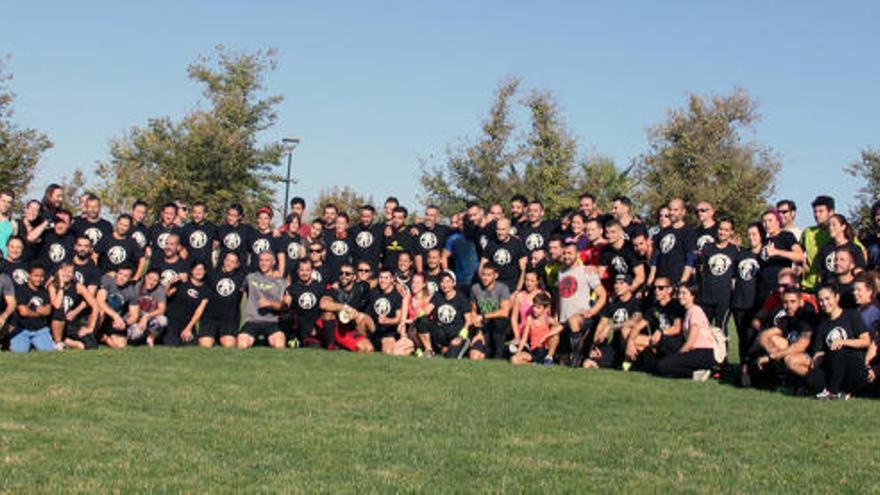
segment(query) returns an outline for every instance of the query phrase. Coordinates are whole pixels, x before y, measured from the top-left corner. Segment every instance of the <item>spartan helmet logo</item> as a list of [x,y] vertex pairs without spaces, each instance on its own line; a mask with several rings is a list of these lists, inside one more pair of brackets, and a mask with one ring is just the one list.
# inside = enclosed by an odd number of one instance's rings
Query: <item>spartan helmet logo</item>
[[720,276],[727,272],[733,262],[730,257],[722,253],[718,253],[711,256],[708,261],[710,272],[716,276]]
[[485,249],[488,243],[488,237],[484,234],[483,234],[479,236],[479,241],[478,241],[481,247],[481,249]]
[[189,242],[190,246],[196,249],[200,249],[204,247],[207,243],[207,236],[203,230],[197,230],[192,232],[189,238]]
[[511,261],[511,255],[509,251],[504,248],[499,248],[495,253],[493,257],[494,262],[499,265],[508,265]]
[[538,233],[533,233],[528,235],[525,242],[526,247],[531,251],[541,248],[544,244],[544,240],[542,236]]
[[374,239],[372,234],[369,230],[364,230],[357,234],[355,241],[357,245],[361,248],[366,248],[370,247],[373,243]]
[[312,280],[318,283],[322,283],[323,277],[320,272],[319,270],[313,270],[311,276]]
[[770,257],[768,249],[768,246],[764,246],[761,250],[760,253],[760,257],[762,261],[768,261]]
[[216,286],[216,290],[219,295],[223,297],[227,297],[231,295],[235,290],[236,286],[235,282],[229,278],[222,278],[217,282]]
[[663,329],[668,328],[672,325],[668,317],[665,313],[658,313],[657,316],[658,323],[659,327],[659,329]]
[[33,296],[29,301],[28,305],[33,308],[37,308],[43,305],[44,303],[43,299],[41,297],[37,296]]
[[28,272],[23,269],[19,269],[13,270],[12,277],[14,281],[17,285],[23,285],[27,283],[28,279]]
[[348,249],[348,245],[345,241],[337,240],[330,244],[330,249],[333,254],[337,256],[343,256],[348,253],[349,247]]
[[827,335],[825,341],[826,345],[830,347],[832,343],[838,340],[845,339],[846,337],[846,332],[843,328],[838,326],[832,329]]
[[236,232],[229,232],[223,239],[223,243],[226,248],[230,250],[236,250],[241,244],[241,236]]
[[300,308],[306,310],[312,309],[316,305],[317,299],[315,295],[311,292],[303,292],[299,297],[297,303]]
[[74,299],[69,296],[65,295],[63,298],[62,306],[64,312],[68,312],[73,308],[74,304]]
[[432,280],[427,282],[427,286],[430,294],[432,295],[438,291],[439,290],[439,286],[438,285],[435,281]]
[[667,254],[674,248],[676,241],[675,235],[671,233],[667,233],[661,240],[660,245],[660,249],[663,254]]
[[197,290],[193,288],[189,288],[187,291],[187,295],[192,299],[196,299],[200,296]]
[[125,249],[123,247],[116,245],[118,246],[114,246],[108,250],[107,256],[110,262],[115,265],[118,265],[122,263],[126,260],[127,256]]
[[91,227],[86,229],[84,233],[92,242],[93,245],[97,245],[103,236],[101,230],[95,227]]
[[75,272],[74,270],[74,277],[78,283],[83,284],[84,284],[85,280],[83,275],[80,271],[76,270]]
[[162,286],[168,286],[177,278],[178,274],[175,270],[171,269],[167,269],[162,272],[160,278],[160,282]]
[[835,272],[836,266],[836,262],[835,251],[830,252],[825,258],[825,266],[827,271],[831,272]]
[[437,311],[438,319],[441,323],[445,324],[449,324],[453,322],[457,314],[456,309],[452,305],[444,304],[439,307]]
[[157,239],[157,244],[160,249],[164,249],[168,238],[171,234],[166,232],[159,235]]
[[49,248],[48,253],[50,260],[54,263],[60,263],[65,257],[66,253],[66,249],[61,244],[57,243],[53,243]]
[[740,278],[744,281],[750,281],[754,278],[757,273],[759,268],[759,264],[756,260],[751,258],[747,258],[739,262],[738,266],[738,270]]
[[427,231],[421,234],[419,238],[419,242],[421,247],[426,250],[429,250],[437,246],[438,242],[437,236],[433,232]]
[[510,235],[515,236],[517,235],[518,230],[516,225],[511,225],[509,229],[509,231]]
[[255,241],[252,245],[252,250],[254,254],[258,254],[269,251],[270,243],[268,239],[264,238],[260,238]]
[[696,242],[698,250],[703,250],[704,246],[710,243],[714,242],[714,237],[708,234],[704,234],[698,238],[697,242]]
[[611,264],[614,269],[616,273],[623,274],[628,273],[628,266],[625,259],[621,256],[614,256],[611,261]]
[[619,325],[624,323],[629,317],[628,312],[625,308],[619,308],[612,314],[612,320],[615,324]]
[[146,238],[143,233],[139,230],[135,230],[132,234],[132,238],[137,242],[141,249],[145,247],[147,242]]
[[391,310],[391,306],[390,302],[387,298],[383,297],[376,300],[373,306],[373,308],[377,315],[383,316],[387,316]]
[[773,317],[773,323],[775,327],[780,327],[786,314],[784,309],[782,309],[777,312]]
[[294,260],[298,259],[300,256],[302,246],[298,242],[293,242],[288,245],[286,251],[289,259]]

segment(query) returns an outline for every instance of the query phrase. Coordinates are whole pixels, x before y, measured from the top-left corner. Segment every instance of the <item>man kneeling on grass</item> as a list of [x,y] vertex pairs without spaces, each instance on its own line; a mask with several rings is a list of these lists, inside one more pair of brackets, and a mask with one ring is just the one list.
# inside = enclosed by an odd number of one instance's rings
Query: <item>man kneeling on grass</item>
[[[587,358],[583,363],[583,368],[617,368],[622,360],[623,344],[637,323],[641,321],[641,302],[632,295],[632,278],[628,275],[617,275],[614,284],[614,297],[603,309],[600,320],[596,328],[591,348]],[[615,332],[621,335],[615,336]]]
[[[563,328],[561,324],[550,315],[550,297],[545,293],[540,293],[534,296],[532,303],[531,314],[527,316],[524,329],[519,342],[517,351],[511,358],[511,364],[517,365],[531,363],[540,363],[548,366],[552,365],[554,356],[559,343],[559,337]],[[528,341],[528,348],[525,347]]]
[[775,319],[776,325],[761,332],[758,337],[758,342],[766,354],[757,359],[754,366],[758,370],[752,370],[753,374],[772,375],[767,377],[773,380],[777,371],[787,371],[798,377],[805,377],[810,369],[812,361],[809,351],[813,329],[818,317],[812,306],[805,304],[801,295],[801,290],[795,286],[791,286],[784,289],[782,296],[784,315]]
[[126,347],[128,343],[128,334],[127,329],[138,322],[139,310],[138,301],[139,289],[132,280],[132,276],[134,269],[133,265],[127,263],[119,266],[113,274],[107,274],[102,277],[97,297],[98,305],[102,313],[102,319],[99,325],[99,340],[109,347],[116,349]]
[[49,330],[49,320],[52,310],[48,293],[43,286],[45,278],[45,268],[41,263],[35,262],[30,265],[27,283],[15,287],[16,315],[14,329],[11,335],[10,344],[10,351],[18,353],[26,353],[32,348],[38,351],[52,351],[56,349]]
[[347,350],[357,352],[373,352],[374,348],[368,336],[375,328],[373,321],[364,311],[368,298],[370,287],[368,283],[363,281],[356,281],[354,268],[351,263],[346,262],[340,265],[338,287],[328,290],[326,295],[321,298],[320,309],[325,312],[322,331],[330,332],[336,345]]
[[285,280],[275,275],[275,255],[270,251],[265,251],[259,254],[258,262],[259,272],[254,272],[247,275],[244,281],[244,287],[247,297],[245,308],[245,319],[237,337],[237,348],[244,349],[252,347],[258,337],[266,337],[268,343],[272,348],[281,349],[285,348],[285,335],[279,324],[279,318],[283,308],[283,297],[287,284]]
[[456,282],[454,276],[449,272],[442,272],[440,279],[440,289],[431,297],[431,318],[422,318],[416,321],[416,325],[418,338],[424,349],[423,357],[433,357],[438,352],[450,358],[460,358],[467,349],[467,328],[471,321],[470,305],[468,299],[456,289]]
[[511,330],[509,316],[511,306],[510,293],[507,285],[497,282],[498,272],[496,267],[491,264],[485,264],[479,273],[480,282],[471,287],[471,301],[472,307],[471,314],[472,328],[476,333],[471,336],[469,358],[475,360],[481,360],[487,357],[502,358],[504,351],[504,344]]

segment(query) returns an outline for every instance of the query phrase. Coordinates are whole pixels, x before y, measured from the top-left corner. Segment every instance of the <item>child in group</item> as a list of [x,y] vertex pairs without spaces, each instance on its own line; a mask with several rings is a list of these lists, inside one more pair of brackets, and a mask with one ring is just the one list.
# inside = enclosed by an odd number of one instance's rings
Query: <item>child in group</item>
[[553,364],[554,357],[563,327],[557,320],[550,315],[550,297],[545,293],[540,293],[535,295],[533,300],[531,314],[527,316],[523,332],[520,337],[517,351],[511,358],[511,363],[515,365],[531,363],[540,363],[548,366]]

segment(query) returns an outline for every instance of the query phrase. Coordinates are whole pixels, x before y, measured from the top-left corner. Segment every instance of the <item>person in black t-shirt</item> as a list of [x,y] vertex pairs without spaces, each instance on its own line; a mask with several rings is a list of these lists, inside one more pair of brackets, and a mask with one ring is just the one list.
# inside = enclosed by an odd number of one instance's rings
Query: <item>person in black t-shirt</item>
[[365,261],[374,269],[378,268],[382,253],[382,244],[384,225],[375,223],[375,209],[370,205],[362,205],[359,211],[359,222],[350,229],[350,238],[354,241],[352,246],[352,257],[355,262]]
[[651,272],[648,278],[648,282],[650,286],[657,277],[667,277],[677,284],[686,284],[690,279],[693,271],[696,249],[696,239],[694,229],[685,223],[684,218],[686,211],[685,202],[680,199],[674,199],[669,202],[668,213],[671,224],[667,227],[660,230],[654,238],[654,245]]
[[[176,222],[178,209],[176,204],[172,203],[166,203],[162,209],[159,222],[154,224],[149,228],[148,235],[149,242],[145,250],[146,256],[154,259],[165,250],[166,240],[172,235],[176,235],[180,241],[182,238],[182,229]],[[186,257],[185,253],[181,254]]]
[[218,227],[217,234],[217,238],[220,244],[220,261],[224,258],[226,253],[231,251],[236,253],[241,266],[246,266],[248,261],[248,250],[253,230],[251,226],[241,222],[244,212],[243,207],[239,204],[233,204],[227,209],[226,216],[226,221],[222,226]]
[[101,281],[102,273],[93,260],[93,252],[91,240],[85,236],[81,236],[76,239],[73,246],[74,252],[72,260],[74,271],[74,277],[77,282],[86,286],[93,296],[96,296]]
[[454,277],[448,272],[443,272],[440,279],[440,290],[431,297],[431,318],[422,318],[416,321],[416,327],[418,338],[425,351],[424,357],[433,357],[437,352],[444,353],[447,357],[458,358],[466,350],[467,332],[463,332],[471,323],[471,305],[467,297],[456,290],[456,283]]
[[285,256],[280,249],[278,239],[277,232],[272,226],[271,222],[273,215],[272,209],[268,207],[261,207],[257,213],[257,222],[255,227],[251,231],[251,236],[249,240],[249,267],[248,271],[251,273],[259,272],[259,257],[262,252],[270,252],[273,256],[275,260],[275,274],[279,276],[285,275],[284,270]]
[[188,254],[188,258],[192,261],[200,261],[205,262],[208,267],[213,266],[212,259],[213,250],[219,245],[216,235],[217,230],[215,225],[211,222],[207,220],[207,214],[205,202],[198,201],[193,204],[192,211],[192,222],[185,224],[182,228],[182,240]]
[[711,203],[704,201],[700,201],[696,207],[696,211],[700,224],[696,227],[695,232],[696,239],[695,243],[697,252],[699,257],[706,246],[717,242],[717,233],[720,222],[716,222],[715,217],[715,210]]
[[289,220],[286,227],[277,240],[279,252],[282,254],[280,261],[284,261],[278,267],[279,272],[290,280],[294,279],[296,275],[298,260],[307,259],[307,240],[301,237],[300,233],[300,216],[294,213],[289,215]]
[[166,311],[168,322],[168,327],[163,339],[163,345],[178,346],[185,343],[193,342],[196,327],[199,323],[207,305],[210,291],[210,287],[206,283],[207,268],[204,261],[196,260],[190,268],[188,279],[184,282],[179,280],[172,284],[167,290],[168,297]]
[[331,233],[327,238],[327,248],[325,262],[331,273],[336,273],[343,264],[351,264],[354,244],[353,240],[349,234],[349,219],[346,213],[341,213],[335,216],[335,224]]
[[190,265],[190,261],[182,257],[181,252],[180,237],[176,234],[171,234],[165,239],[163,251],[151,260],[150,266],[150,270],[156,270],[160,275],[161,285],[166,288],[179,281],[183,283],[187,281]]
[[111,235],[113,228],[110,222],[100,217],[101,207],[101,202],[95,195],[89,195],[85,202],[85,216],[76,218],[73,223],[72,228],[76,236],[85,235],[90,238],[95,247],[103,237]]
[[402,319],[402,298],[395,285],[395,280],[391,271],[384,267],[378,274],[378,286],[370,291],[368,295],[367,312],[372,319],[374,340],[379,343],[380,348],[384,354],[392,354],[398,335],[397,327]]
[[145,201],[138,200],[133,204],[131,212],[133,223],[131,231],[133,237],[143,251],[148,246],[149,238],[149,228],[144,224],[148,211],[148,206]]
[[23,241],[20,237],[12,236],[7,241],[7,254],[0,266],[0,271],[9,275],[17,287],[23,286],[28,283],[29,273],[29,263],[22,259],[25,246]]
[[73,256],[73,246],[76,237],[70,229],[71,223],[71,215],[69,211],[61,209],[56,211],[52,228],[44,233],[41,253],[39,254],[39,258],[45,262],[48,261],[51,265],[48,269],[50,275],[55,273],[58,267],[63,263],[71,260]]
[[322,298],[320,302],[320,307],[324,312],[324,319],[323,326],[325,335],[332,334],[335,345],[343,349],[356,352],[373,352],[374,348],[368,337],[374,327],[371,318],[366,313],[367,295],[370,289],[366,283],[355,281],[355,272],[351,263],[340,266],[338,286],[329,290]]
[[505,284],[511,293],[521,289],[523,284],[523,277],[527,264],[527,252],[521,241],[510,234],[510,220],[506,218],[499,218],[495,224],[495,238],[487,244],[480,261],[481,268],[490,263],[496,267],[498,274],[498,282]]
[[74,276],[74,266],[70,261],[61,264],[54,278],[48,287],[50,300],[53,308],[51,326],[53,338],[57,345],[62,342],[64,346],[76,349],[95,349],[99,346],[94,333],[99,312],[96,299],[85,285],[77,281]]
[[558,222],[544,219],[544,207],[542,202],[538,200],[533,200],[527,205],[526,216],[527,220],[519,225],[518,230],[518,235],[522,240],[527,251],[532,252],[540,250],[547,251],[550,240],[559,228]]
[[321,312],[319,304],[325,293],[325,284],[315,281],[312,276],[313,268],[311,261],[307,259],[300,259],[294,268],[296,277],[292,284],[287,287],[284,297],[285,307],[291,308],[292,316],[293,332],[299,344],[305,347],[320,347],[323,341],[321,333],[322,327],[319,323]]
[[[616,367],[621,362],[625,343],[641,318],[641,304],[633,295],[631,290],[632,278],[628,275],[618,275],[615,279],[613,290],[615,295],[603,309],[593,337],[593,342],[587,357],[582,364],[583,368],[605,368]],[[620,334],[615,338],[615,333]]]
[[853,258],[852,250],[846,246],[839,246],[833,252],[835,273],[833,279],[825,282],[828,283],[835,283],[840,297],[840,305],[845,309],[852,309],[857,308],[854,292],[855,272],[858,269]]
[[413,226],[412,232],[416,249],[415,265],[417,272],[423,272],[428,252],[433,249],[442,249],[450,233],[449,227],[438,223],[440,214],[438,206],[430,205],[426,207],[424,221],[420,224]]
[[[613,282],[619,276],[629,276],[632,281],[631,290],[633,294],[638,293],[646,278],[644,267],[626,241],[624,229],[617,220],[611,220],[606,225],[605,229],[608,243],[601,251],[599,257],[600,274],[603,279],[607,279]],[[606,285],[606,289],[611,289],[610,285]]]
[[810,305],[804,303],[800,288],[792,286],[784,289],[782,296],[784,315],[778,319],[777,325],[762,331],[758,337],[758,341],[765,354],[757,359],[754,367],[759,371],[771,371],[772,363],[780,363],[790,372],[802,377],[807,374],[811,366],[810,345],[815,324],[818,316]]
[[239,328],[240,310],[245,275],[244,270],[240,269],[240,261],[235,251],[229,251],[221,259],[218,267],[213,270],[208,278],[208,301],[199,326],[198,341],[200,347],[212,347],[218,340],[222,347],[227,348],[235,347]]
[[777,288],[777,277],[782,268],[790,268],[792,264],[799,265],[803,263],[805,258],[804,252],[791,232],[782,230],[781,225],[781,215],[775,210],[767,210],[762,216],[762,221],[766,237],[760,255],[762,266],[759,273],[758,292],[758,300],[763,301]]
[[15,287],[16,317],[14,327],[10,337],[9,346],[11,352],[26,353],[32,348],[38,351],[52,351],[56,349],[51,337],[49,326],[49,321],[52,310],[48,293],[43,285],[47,273],[42,263],[35,261],[29,267],[27,283]]
[[397,260],[402,252],[413,254],[415,250],[410,232],[405,223],[408,212],[404,207],[399,206],[394,208],[390,225],[387,225],[384,230],[382,246],[383,255],[382,266],[394,269],[397,267]]
[[[631,363],[642,362],[650,362],[678,352],[683,342],[681,334],[681,327],[684,311],[674,297],[674,287],[669,279],[665,277],[661,277],[655,280],[653,302],[649,303],[642,313],[643,317],[632,325],[623,327],[626,334],[625,353],[625,360]],[[650,368],[650,366],[641,366],[641,368]]]
[[725,218],[715,224],[714,240],[703,245],[701,249],[699,271],[701,284],[700,297],[700,305],[704,310],[712,325],[726,330],[726,322],[730,305],[733,288],[733,282],[736,271],[735,261],[738,257],[739,249],[734,245],[730,241],[735,231],[732,220]]
[[140,246],[130,235],[132,219],[128,214],[121,214],[117,219],[115,228],[111,235],[103,237],[94,250],[99,256],[99,267],[103,273],[113,272],[119,266],[126,263],[135,265],[135,280],[139,279],[145,268],[146,260]]

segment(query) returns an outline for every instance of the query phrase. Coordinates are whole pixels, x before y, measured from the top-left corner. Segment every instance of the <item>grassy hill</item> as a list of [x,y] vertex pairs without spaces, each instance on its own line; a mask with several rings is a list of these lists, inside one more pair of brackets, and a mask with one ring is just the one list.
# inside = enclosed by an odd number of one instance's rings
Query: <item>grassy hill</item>
[[635,373],[536,367],[514,368],[502,362],[459,362],[300,350],[279,352],[263,348],[244,351],[185,349],[140,349],[0,357],[0,492],[71,491],[81,492],[134,491],[474,491],[657,492],[878,491],[880,406],[876,401],[821,402],[711,383],[663,380]]

